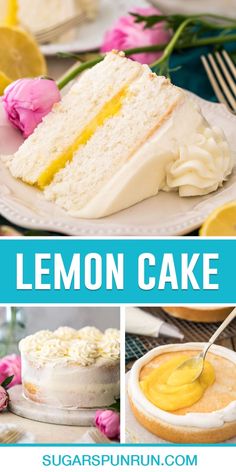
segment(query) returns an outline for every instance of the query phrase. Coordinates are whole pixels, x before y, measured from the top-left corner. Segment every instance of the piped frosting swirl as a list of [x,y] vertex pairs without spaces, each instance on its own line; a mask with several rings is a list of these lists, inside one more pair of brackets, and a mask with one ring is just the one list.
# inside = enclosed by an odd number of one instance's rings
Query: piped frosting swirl
[[22,354],[27,354],[36,359],[39,365],[49,362],[72,363],[83,366],[91,366],[99,359],[108,359],[111,361],[115,361],[119,360],[120,352],[120,332],[115,329],[108,329],[103,333],[95,327],[87,326],[79,330],[76,330],[70,327],[60,327],[53,332],[48,330],[38,332],[25,338],[20,342],[19,347]]

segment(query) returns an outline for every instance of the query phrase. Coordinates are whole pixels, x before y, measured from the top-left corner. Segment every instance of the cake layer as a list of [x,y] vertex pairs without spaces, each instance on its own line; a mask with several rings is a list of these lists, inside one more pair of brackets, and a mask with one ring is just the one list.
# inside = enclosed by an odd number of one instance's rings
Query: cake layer
[[61,102],[55,105],[52,112],[48,114],[30,137],[24,142],[15,155],[10,157],[7,163],[13,176],[19,178],[32,185],[38,185],[39,178],[48,166],[62,156],[78,138],[101,111],[107,102],[117,95],[126,86],[135,79],[142,70],[141,65],[132,61],[127,69],[126,59],[116,54],[109,54],[106,59],[96,66],[90,71],[82,75]]
[[97,360],[94,364],[82,367],[72,363],[61,364],[57,362],[49,362],[43,365],[37,365],[31,358],[26,355],[22,355],[22,368],[23,388],[24,396],[32,401],[50,406],[58,408],[67,409],[88,408],[95,407],[105,407],[113,404],[120,395],[120,385],[119,381],[120,371],[120,362],[104,359]]
[[[156,362],[159,356],[170,356],[181,352],[198,351],[204,347],[204,343],[189,343],[182,345],[172,345],[162,346],[154,349],[137,361],[132,368],[129,381],[129,395],[134,406],[148,421],[155,423],[155,421],[163,423],[178,428],[194,428],[211,429],[223,427],[227,423],[236,422],[236,377],[234,367],[236,363],[236,353],[220,346],[211,346],[211,361],[214,366],[216,374],[216,379],[213,385],[208,388],[201,400],[191,407],[176,411],[175,413],[170,413],[160,409],[149,402],[141,390],[139,383],[140,377],[152,364]],[[225,371],[227,371],[227,375],[225,377]]]
[[[102,185],[100,189],[86,205],[80,209],[68,211],[73,215],[84,218],[99,218],[119,211],[145,199],[156,195],[161,190],[168,191],[172,190],[179,191],[180,196],[204,195],[217,189],[232,171],[233,159],[227,143],[222,133],[219,129],[209,127],[202,115],[197,105],[182,92],[182,98],[179,104],[174,108],[173,112],[156,132],[135,152],[131,159],[127,160],[117,172],[113,174],[107,182]],[[55,196],[53,191],[50,187],[45,194],[52,200]],[[65,203],[58,198],[57,204]],[[57,184],[57,175],[55,181],[55,188]]]
[[[178,415],[184,415],[188,413],[208,413],[219,410],[228,406],[229,403],[236,401],[236,373],[232,375],[232,371],[235,367],[235,364],[228,360],[211,353],[207,354],[207,362],[211,364],[211,369],[208,368],[206,381],[209,381],[204,393],[196,402],[189,406],[176,409],[171,413]],[[187,356],[187,358],[197,355],[199,351],[190,350],[188,351],[181,350],[181,352],[171,352],[162,354],[153,359],[142,368],[140,372],[140,381],[145,380],[146,376],[154,369],[159,367],[164,364],[179,358],[179,356]],[[212,369],[214,369],[214,375],[212,380]],[[190,389],[194,390],[194,385],[192,384]],[[176,395],[178,395],[178,389],[176,389]]]
[[104,105],[94,118],[87,124],[78,136],[67,149],[46,167],[39,177],[37,183],[40,188],[44,188],[50,184],[56,174],[64,167],[71,162],[77,152],[90,141],[93,136],[98,128],[102,127],[108,119],[113,118],[120,112],[122,106],[124,101],[127,94],[127,87],[123,87],[117,94],[104,104]]
[[190,321],[203,323],[204,322],[218,322],[222,321],[229,315],[232,310],[232,307],[223,307],[201,306],[203,305],[196,306],[190,305],[192,306],[188,306],[180,307],[182,306],[172,307],[163,307],[163,310],[167,312],[168,314],[177,318],[184,319]]
[[[51,184],[45,190],[45,194],[48,199],[53,200],[72,214],[79,213],[80,209],[85,207],[88,202],[103,189],[113,176],[126,167],[126,163],[132,160],[134,155],[146,142],[166,121],[182,98],[183,94],[181,90],[170,85],[169,81],[163,77],[158,77],[150,73],[149,68],[143,68],[142,75],[130,84],[127,88],[119,112],[107,117],[102,126],[98,127],[87,143],[76,152],[71,163],[58,172]],[[144,157],[148,159],[148,154]]]

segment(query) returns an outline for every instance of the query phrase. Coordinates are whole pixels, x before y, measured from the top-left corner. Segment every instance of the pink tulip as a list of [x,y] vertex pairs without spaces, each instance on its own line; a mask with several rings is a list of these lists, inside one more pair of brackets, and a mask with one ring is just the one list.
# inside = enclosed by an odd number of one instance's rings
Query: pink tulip
[[[107,52],[113,50],[111,49],[124,50],[141,46],[146,46],[157,45],[168,42],[171,36],[169,31],[165,27],[164,23],[162,22],[150,28],[145,29],[143,23],[135,23],[135,18],[131,15],[126,16],[122,16],[114,25],[112,29],[108,30],[105,35],[103,44],[101,48],[101,52]],[[134,54],[130,57],[139,62],[145,64],[150,64],[156,60],[161,56],[162,52],[155,52],[151,53],[144,53]],[[157,15],[161,14],[159,10],[152,8],[136,8],[132,10],[132,13],[137,13],[144,16]]]
[[16,385],[21,384],[21,357],[15,354],[12,354],[0,359],[0,385],[7,378],[13,375],[14,375],[14,377],[12,381],[8,386],[8,388],[13,386]]
[[25,78],[27,79],[19,79],[8,86],[5,90],[3,98],[3,105],[9,121],[22,132],[25,138],[32,134],[34,130],[44,117],[51,111],[54,104],[60,100],[60,93],[56,83],[52,80],[44,78],[37,78],[31,79]]
[[111,410],[100,410],[96,412],[95,421],[95,423],[98,429],[110,439],[112,439],[119,438],[120,434],[120,418],[119,414]]
[[5,389],[1,386],[0,387],[0,412],[4,410],[8,406],[9,398],[8,394]]

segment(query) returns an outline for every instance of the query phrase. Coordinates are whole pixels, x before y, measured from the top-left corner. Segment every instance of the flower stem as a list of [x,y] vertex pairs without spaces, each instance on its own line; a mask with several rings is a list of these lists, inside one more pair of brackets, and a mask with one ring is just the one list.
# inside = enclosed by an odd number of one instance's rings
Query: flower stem
[[211,45],[223,44],[225,43],[232,42],[236,41],[236,34],[230,34],[228,35],[215,37],[201,38],[193,41],[188,44],[183,45],[176,48],[177,49],[185,49],[193,47],[197,47]]
[[159,59],[152,64],[151,67],[155,67],[165,62],[172,53],[175,48],[176,44],[184,30],[192,21],[192,18],[188,18],[180,24],[179,28],[178,28],[170,41],[164,50],[163,54],[160,59]]
[[57,82],[57,85],[59,89],[60,90],[66,86],[66,85],[80,74],[87,69],[91,68],[98,63],[103,60],[103,56],[100,56],[100,54],[97,58],[78,65],[78,67],[76,67],[70,72]]
[[[135,54],[146,52],[157,52],[164,51],[163,55],[155,62],[150,67],[154,67],[163,63],[168,59],[174,50],[181,50],[196,47],[221,44],[236,41],[236,34],[230,34],[222,36],[218,36],[196,39],[182,44],[178,44],[178,41],[184,30],[193,20],[193,16],[183,21],[173,36],[169,43],[147,46],[142,46],[128,49],[123,52],[128,56]],[[60,90],[84,71],[92,67],[103,60],[104,55],[99,55],[94,59],[83,63],[74,68],[67,74],[57,81],[57,85]],[[206,15],[209,17],[224,19],[224,17],[219,17],[216,15]],[[200,18],[199,14],[196,18]]]

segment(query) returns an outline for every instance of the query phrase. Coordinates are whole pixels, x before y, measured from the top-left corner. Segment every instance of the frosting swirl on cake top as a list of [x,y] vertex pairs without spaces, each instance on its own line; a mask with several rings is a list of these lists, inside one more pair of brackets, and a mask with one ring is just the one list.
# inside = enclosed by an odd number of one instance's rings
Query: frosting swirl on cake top
[[99,359],[108,359],[111,361],[118,361],[120,354],[120,332],[115,329],[108,329],[103,333],[95,327],[88,326],[78,330],[68,327],[60,327],[53,332],[48,330],[40,331],[23,339],[19,344],[20,352],[36,359],[39,364],[49,362],[59,362],[74,363],[83,366],[89,366],[95,363]]
[[95,359],[99,357],[99,351],[98,344],[83,339],[79,340],[74,340],[69,349],[69,357],[75,361],[77,363],[78,363],[83,366],[87,366],[93,364],[95,360]]

